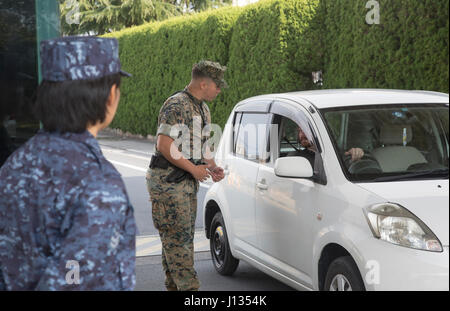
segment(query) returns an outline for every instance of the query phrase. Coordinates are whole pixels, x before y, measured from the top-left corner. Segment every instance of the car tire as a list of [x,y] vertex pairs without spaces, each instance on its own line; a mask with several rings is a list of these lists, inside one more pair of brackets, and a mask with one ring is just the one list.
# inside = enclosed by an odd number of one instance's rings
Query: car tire
[[239,264],[239,260],[233,257],[231,253],[224,221],[221,213],[217,212],[213,218],[210,229],[210,249],[211,255],[215,269],[220,274],[229,276],[233,274],[236,270]]
[[336,259],[331,263],[328,269],[325,280],[324,291],[365,291],[365,286],[359,271],[353,259],[349,256],[344,256]]

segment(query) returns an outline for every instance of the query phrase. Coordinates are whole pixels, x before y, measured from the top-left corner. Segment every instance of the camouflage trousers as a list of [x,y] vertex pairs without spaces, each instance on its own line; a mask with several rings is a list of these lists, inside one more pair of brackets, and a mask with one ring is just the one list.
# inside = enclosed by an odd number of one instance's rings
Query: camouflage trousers
[[152,216],[155,227],[159,232],[162,244],[162,264],[166,276],[165,285],[168,290],[191,291],[195,291],[199,289],[200,285],[194,266],[194,247],[193,243],[195,230],[195,223],[197,211],[197,196],[194,192],[193,194],[175,195],[163,199],[159,197],[151,198],[152,206]]

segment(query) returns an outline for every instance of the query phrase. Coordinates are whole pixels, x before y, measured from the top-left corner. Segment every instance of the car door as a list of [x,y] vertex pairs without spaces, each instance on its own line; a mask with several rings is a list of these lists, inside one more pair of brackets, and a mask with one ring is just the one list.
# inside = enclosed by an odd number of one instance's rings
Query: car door
[[224,164],[224,168],[227,173],[226,182],[224,189],[229,209],[229,227],[231,224],[232,238],[235,238],[234,245],[241,250],[251,254],[251,247],[255,248],[257,245],[255,216],[255,183],[258,171],[261,155],[258,151],[262,146],[258,134],[258,128],[266,128],[269,117],[268,113],[262,112],[243,111],[236,114],[235,119],[232,151]]
[[[314,231],[313,224],[317,209],[315,204],[323,178],[321,178],[321,162],[320,153],[316,153],[316,158],[314,166],[315,177],[311,179],[298,179],[278,177],[274,172],[274,164],[276,159],[281,156],[287,156],[288,151],[292,151],[295,146],[292,131],[293,125],[307,124],[309,130],[308,137],[312,140],[316,140],[311,122],[308,116],[308,112],[297,104],[295,106],[284,102],[274,102],[272,106],[273,118],[273,123],[278,125],[278,134],[275,129],[270,134],[271,161],[261,165],[258,171],[256,183],[257,187],[255,195],[256,207],[256,218],[259,247],[263,253],[262,259],[268,265],[288,276],[306,285],[312,285],[312,248]],[[287,136],[288,142],[283,141],[283,136]]]

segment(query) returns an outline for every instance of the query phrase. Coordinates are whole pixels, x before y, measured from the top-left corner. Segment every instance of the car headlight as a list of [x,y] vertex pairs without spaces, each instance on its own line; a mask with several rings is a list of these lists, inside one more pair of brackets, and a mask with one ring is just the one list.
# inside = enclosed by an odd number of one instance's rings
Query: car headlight
[[435,235],[420,219],[403,207],[397,204],[391,203],[374,204],[364,210],[368,223],[375,237],[394,244],[416,249],[442,253],[443,249],[441,243]]

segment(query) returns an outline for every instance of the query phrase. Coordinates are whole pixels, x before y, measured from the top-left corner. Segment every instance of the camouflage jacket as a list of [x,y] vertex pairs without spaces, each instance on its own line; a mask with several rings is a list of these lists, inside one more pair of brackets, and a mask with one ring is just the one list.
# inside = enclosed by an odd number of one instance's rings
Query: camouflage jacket
[[[179,92],[167,99],[160,109],[158,120],[158,128],[157,135],[161,134],[172,137],[175,141],[174,142],[185,158],[189,159],[202,160],[202,148],[208,137],[202,135],[203,128],[211,123],[210,111],[206,103],[198,100],[189,93],[186,86],[183,92]],[[195,194],[198,190],[199,185],[197,180],[187,179],[179,183],[171,183],[165,182],[165,178],[175,169],[172,166],[167,169],[163,169],[159,168],[149,169],[147,173],[147,179],[150,195],[152,200],[160,198],[166,194]],[[156,151],[156,155],[160,155],[160,151]]]
[[60,134],[41,131],[8,158],[0,172],[0,289],[7,290],[132,290],[135,285],[135,225],[134,212],[119,173],[104,157],[96,140],[89,132]]

